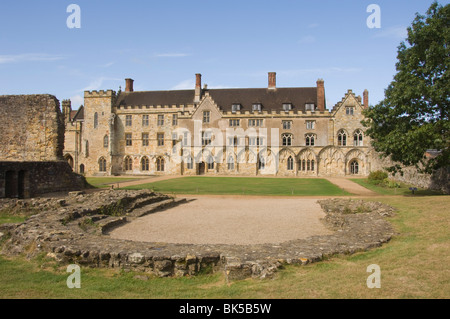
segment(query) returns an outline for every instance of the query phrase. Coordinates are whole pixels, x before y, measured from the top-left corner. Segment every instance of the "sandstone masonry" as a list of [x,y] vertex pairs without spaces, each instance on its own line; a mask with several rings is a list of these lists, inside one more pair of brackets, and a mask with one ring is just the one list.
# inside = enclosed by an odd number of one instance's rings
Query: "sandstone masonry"
[[379,246],[388,241],[396,232],[384,218],[394,215],[394,210],[385,204],[344,199],[334,199],[319,201],[327,215],[322,222],[334,232],[330,235],[314,236],[306,239],[289,241],[279,244],[235,245],[199,245],[137,242],[126,240],[113,239],[108,236],[108,231],[129,221],[144,215],[154,213],[171,206],[184,204],[184,199],[178,199],[144,190],[138,191],[106,190],[91,194],[80,192],[74,192],[64,199],[0,200],[0,210],[5,209],[12,211],[33,211],[34,215],[21,224],[8,224],[0,226],[2,253],[9,255],[23,254],[31,258],[43,252],[61,263],[75,263],[86,266],[130,269],[162,277],[195,275],[205,271],[224,271],[229,280],[241,279],[249,277],[265,278],[273,275],[277,269],[286,264],[306,264],[319,261],[326,257],[336,254],[349,254]]
[[0,111],[2,115],[2,120],[0,124],[0,135],[2,139],[0,146],[0,197],[14,197],[25,198],[39,195],[50,192],[79,189],[84,187],[83,177],[74,175],[67,162],[63,160],[64,137],[64,120],[60,108],[59,102],[53,95],[36,95],[0,96]]

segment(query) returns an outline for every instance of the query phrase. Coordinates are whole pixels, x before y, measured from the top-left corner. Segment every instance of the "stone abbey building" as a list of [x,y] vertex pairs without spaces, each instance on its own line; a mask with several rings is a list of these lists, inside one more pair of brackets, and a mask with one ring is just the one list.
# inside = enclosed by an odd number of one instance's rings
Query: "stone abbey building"
[[366,175],[370,172],[373,153],[361,123],[363,109],[368,107],[368,90],[364,91],[362,99],[350,90],[330,111],[326,109],[324,80],[319,79],[314,87],[276,88],[276,73],[269,72],[267,88],[233,89],[209,89],[206,85],[202,87],[201,74],[196,74],[196,86],[192,90],[150,91],[134,92],[132,79],[126,79],[126,91],[85,91],[84,96],[84,106],[72,112],[70,100],[64,100],[62,105],[66,126],[64,156],[75,172],[90,175],[228,175],[257,176],[261,175],[278,176],[325,176]]

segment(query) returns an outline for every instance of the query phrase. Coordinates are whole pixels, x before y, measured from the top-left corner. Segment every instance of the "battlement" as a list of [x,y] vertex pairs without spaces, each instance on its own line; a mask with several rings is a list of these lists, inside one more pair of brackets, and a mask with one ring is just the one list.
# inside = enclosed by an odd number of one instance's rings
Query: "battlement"
[[87,98],[101,98],[110,97],[112,98],[116,96],[116,92],[112,90],[98,90],[100,91],[95,90],[93,91],[85,91],[84,93],[84,97]]

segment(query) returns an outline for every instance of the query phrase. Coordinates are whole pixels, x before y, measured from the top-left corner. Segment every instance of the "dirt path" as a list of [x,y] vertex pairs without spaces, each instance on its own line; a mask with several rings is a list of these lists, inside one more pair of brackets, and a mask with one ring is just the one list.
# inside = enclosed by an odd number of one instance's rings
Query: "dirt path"
[[287,199],[257,198],[226,198],[211,195],[209,196],[191,197],[188,203],[154,214],[142,217],[132,222],[114,230],[109,234],[113,238],[149,242],[161,242],[183,244],[235,244],[239,245],[262,244],[266,243],[277,244],[291,240],[301,239],[316,235],[323,235],[331,233],[319,220],[325,215],[316,199],[291,198]]
[[350,180],[350,179],[338,177],[327,177],[326,179],[337,186],[354,195],[361,196],[373,196],[378,195],[378,194]]

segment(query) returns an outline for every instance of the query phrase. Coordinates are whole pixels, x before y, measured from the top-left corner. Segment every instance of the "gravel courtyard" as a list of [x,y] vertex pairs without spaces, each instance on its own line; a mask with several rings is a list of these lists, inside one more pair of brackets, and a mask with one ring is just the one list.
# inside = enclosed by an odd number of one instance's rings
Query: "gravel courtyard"
[[188,203],[160,212],[142,217],[114,230],[110,234],[111,238],[148,242],[159,242],[183,244],[231,244],[244,245],[272,243],[277,244],[291,240],[302,239],[316,235],[326,235],[332,233],[319,220],[326,215],[317,203],[317,199],[291,198],[284,198],[220,196],[183,196],[189,199]]

